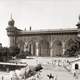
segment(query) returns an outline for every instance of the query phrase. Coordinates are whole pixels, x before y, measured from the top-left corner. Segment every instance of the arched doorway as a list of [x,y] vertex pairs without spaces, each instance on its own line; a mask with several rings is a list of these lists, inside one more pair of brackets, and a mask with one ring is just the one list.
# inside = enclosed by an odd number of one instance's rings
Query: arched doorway
[[41,56],[45,56],[43,57],[47,56],[50,56],[50,51],[49,46],[49,42],[45,40],[41,40],[40,42],[39,40],[39,55]]
[[61,41],[57,40],[56,39],[53,43],[52,48],[52,56],[61,56],[63,53],[62,45]]
[[79,65],[77,64],[75,64],[75,70],[78,70],[79,69]]
[[36,46],[35,47],[35,43],[32,39],[31,41],[25,42],[24,49],[24,51],[29,53],[30,55],[35,56]]

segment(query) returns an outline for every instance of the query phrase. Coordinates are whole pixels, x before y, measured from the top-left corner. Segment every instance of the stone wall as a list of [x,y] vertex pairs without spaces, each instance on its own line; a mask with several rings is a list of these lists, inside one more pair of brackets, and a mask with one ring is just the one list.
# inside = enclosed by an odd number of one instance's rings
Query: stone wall
[[58,56],[56,55],[60,56],[64,56],[63,55],[65,51],[67,47],[68,49],[69,44],[70,46],[69,41],[74,41],[76,39],[77,35],[75,34],[67,34],[63,33],[65,34],[58,34],[54,35],[54,34],[49,35],[51,34],[44,35],[46,34],[41,35],[43,34],[39,35],[41,34],[37,35],[39,34],[33,35],[24,35],[20,36],[20,35],[16,37],[16,44],[21,50],[26,51],[30,51],[33,56]]

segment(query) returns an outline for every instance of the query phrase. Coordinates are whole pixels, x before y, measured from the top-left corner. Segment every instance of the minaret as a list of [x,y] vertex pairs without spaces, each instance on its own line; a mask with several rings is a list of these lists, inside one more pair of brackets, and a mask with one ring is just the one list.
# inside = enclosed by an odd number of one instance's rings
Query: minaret
[[15,22],[12,17],[12,15],[11,13],[10,20],[8,22],[8,27],[6,28],[8,37],[10,38],[10,47],[12,47],[16,46],[16,34],[17,28],[14,26]]
[[32,28],[30,25],[30,32]]
[[80,38],[80,14],[79,17],[79,21],[76,25],[78,30],[78,38]]
[[79,30],[80,28],[80,14],[79,16],[79,21],[76,25]]

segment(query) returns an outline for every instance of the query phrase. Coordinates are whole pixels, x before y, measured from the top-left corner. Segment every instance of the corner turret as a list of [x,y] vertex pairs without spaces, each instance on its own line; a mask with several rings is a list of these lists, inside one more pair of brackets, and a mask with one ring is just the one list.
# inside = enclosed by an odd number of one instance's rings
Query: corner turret
[[76,25],[79,30],[80,28],[80,14],[79,16],[79,21]]
[[8,37],[10,38],[10,47],[12,47],[16,46],[16,38],[18,29],[14,26],[15,22],[12,17],[12,16],[11,14],[10,20],[8,22],[8,27],[6,28]]

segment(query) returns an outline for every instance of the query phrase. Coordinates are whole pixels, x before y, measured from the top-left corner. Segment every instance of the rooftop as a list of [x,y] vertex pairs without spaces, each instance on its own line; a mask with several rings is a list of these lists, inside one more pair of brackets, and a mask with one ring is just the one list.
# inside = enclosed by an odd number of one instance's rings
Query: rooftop
[[52,34],[61,33],[77,33],[78,31],[78,29],[77,28],[73,28],[71,29],[49,29],[45,30],[47,29],[41,30],[43,29],[39,30],[29,30],[31,31],[25,30],[27,31],[23,30],[25,31],[20,31],[19,34],[50,34],[54,33]]

